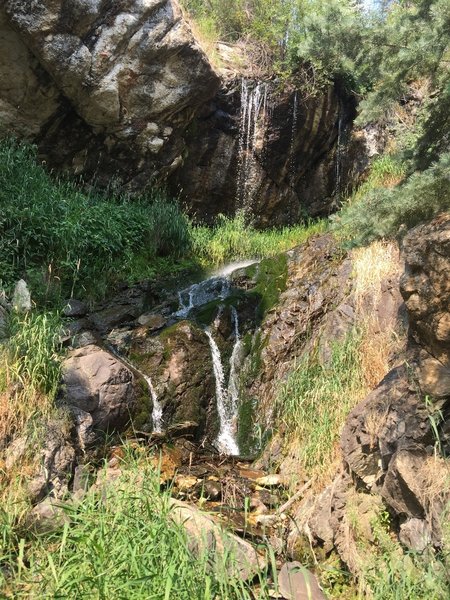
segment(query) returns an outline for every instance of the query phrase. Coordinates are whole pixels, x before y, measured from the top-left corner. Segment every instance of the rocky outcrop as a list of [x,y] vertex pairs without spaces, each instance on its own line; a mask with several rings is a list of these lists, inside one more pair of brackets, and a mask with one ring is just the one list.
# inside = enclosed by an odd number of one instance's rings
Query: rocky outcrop
[[231,82],[206,106],[190,127],[187,140],[188,152],[183,164],[171,178],[170,186],[185,202],[194,216],[211,221],[220,213],[229,214],[243,209],[249,212],[257,225],[264,227],[294,222],[304,215],[323,216],[333,210],[333,201],[340,193],[342,161],[344,149],[344,134],[353,116],[352,102],[332,87],[316,97],[305,97],[300,90],[278,91],[275,83],[242,80],[238,79]]
[[[409,320],[409,345],[398,362],[371,394],[350,413],[341,436],[341,448],[345,469],[317,500],[310,498],[300,508],[297,515],[297,526],[307,532],[311,541],[329,552],[334,547],[353,573],[357,574],[364,560],[364,544],[370,543],[374,527],[380,527],[380,515],[372,515],[366,532],[355,530],[355,522],[363,523],[365,511],[360,506],[386,507],[391,517],[391,528],[397,532],[400,542],[408,548],[422,553],[429,544],[439,548],[442,543],[442,525],[450,500],[448,452],[448,422],[450,395],[448,386],[449,340],[447,328],[450,293],[448,274],[450,267],[450,216],[442,215],[430,223],[413,229],[404,239],[402,251],[405,263],[405,271],[401,279],[401,291],[407,307]],[[291,536],[291,550],[298,544],[299,537],[293,532]]]
[[37,142],[42,156],[50,165],[107,186],[111,184],[111,178],[131,190],[143,190],[153,178],[167,174],[179,164],[184,148],[182,134],[200,106],[216,92],[219,82],[206,57],[195,41],[176,0],[144,2],[133,0],[107,2],[78,0],[68,3],[62,0],[53,2],[6,0],[0,12],[0,43],[3,48],[0,73],[0,121],[2,129]]
[[65,361],[63,367],[63,389],[65,402],[74,415],[78,428],[81,445],[85,446],[89,444],[95,431],[102,432],[117,430],[131,420],[136,409],[138,394],[137,386],[133,373],[122,363],[116,358],[104,350],[94,345],[88,345],[80,349],[73,351]]
[[108,2],[77,0],[69,3],[59,0],[54,2],[5,0],[0,12],[0,128],[5,132],[37,143],[40,157],[53,169],[78,176],[101,187],[134,193],[166,180],[176,196],[181,198],[191,214],[210,221],[220,213],[230,214],[245,208],[260,227],[293,222],[306,215],[328,215],[351,173],[344,159],[347,132],[354,115],[354,102],[333,86],[312,98],[286,85],[282,92],[278,82],[262,82],[224,76],[222,84],[183,17],[177,0]]

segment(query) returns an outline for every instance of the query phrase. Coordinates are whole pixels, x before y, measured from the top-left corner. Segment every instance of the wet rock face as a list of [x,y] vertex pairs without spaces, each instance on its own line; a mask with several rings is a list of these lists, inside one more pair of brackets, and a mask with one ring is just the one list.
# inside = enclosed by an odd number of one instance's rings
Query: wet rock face
[[[219,81],[183,18],[177,0],[153,1],[122,0],[118,2],[108,2],[77,0],[73,2],[58,1],[46,2],[6,0],[0,16],[2,57],[10,57],[0,80],[0,120],[2,128],[37,141],[42,155],[51,165],[84,175],[86,180],[95,177],[99,185],[106,185],[112,176],[119,179],[131,189],[143,189],[152,176],[165,174],[177,166],[184,146],[181,134],[201,104],[215,93]],[[18,68],[11,60],[11,56],[17,58]],[[15,78],[15,68],[21,73]]]
[[205,432],[207,419],[215,398],[214,376],[208,340],[204,331],[193,323],[186,321],[182,321],[164,330],[157,336],[149,336],[146,328],[139,329],[133,334],[130,350],[130,356],[134,363],[147,375],[151,377],[155,391],[163,409],[163,424],[165,428],[177,423],[192,422],[197,423],[197,434]]
[[317,98],[303,98],[300,92],[276,92],[270,84],[260,84],[259,95],[254,91],[259,82],[248,82],[249,92],[242,93],[240,80],[235,80],[219,93],[209,105],[205,105],[199,116],[190,127],[188,141],[188,154],[182,167],[175,172],[170,181],[173,190],[184,198],[191,212],[211,221],[219,213],[227,214],[242,208],[250,209],[258,226],[270,226],[291,222],[306,213],[312,216],[324,216],[332,210],[332,197],[336,193],[338,164],[337,147],[340,127],[345,128],[352,119],[352,103],[340,98],[336,90],[331,87]]

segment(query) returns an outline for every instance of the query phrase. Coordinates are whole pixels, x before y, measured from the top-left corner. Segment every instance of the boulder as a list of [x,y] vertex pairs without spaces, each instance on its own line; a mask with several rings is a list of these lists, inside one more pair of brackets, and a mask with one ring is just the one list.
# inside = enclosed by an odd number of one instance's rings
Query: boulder
[[[165,428],[188,422],[197,424],[196,436],[203,434],[207,427],[207,421],[215,404],[215,385],[211,355],[207,337],[204,331],[194,323],[187,321],[182,321],[162,331],[156,337],[137,329],[131,341],[130,349],[134,362],[142,372],[150,376],[158,399],[163,408],[163,419]],[[214,426],[210,423],[208,429]]]
[[321,589],[315,576],[298,562],[290,562],[284,564],[278,575],[279,590],[283,598],[287,600],[327,600]]
[[421,553],[432,543],[432,533],[429,525],[424,519],[410,518],[400,526],[399,538],[402,544],[412,551]]
[[213,96],[219,85],[219,78],[212,69],[207,58],[195,40],[176,0],[151,1],[125,0],[113,3],[57,0],[53,2],[4,0],[0,17],[0,45],[2,60],[0,82],[0,122],[2,129],[39,142],[40,151],[49,165],[83,176],[85,180],[96,180],[98,185],[110,186],[112,180],[131,190],[144,189],[154,177],[162,177],[178,165],[185,148],[183,138],[184,131],[202,104]]
[[48,423],[43,438],[40,456],[38,472],[31,477],[28,486],[30,500],[35,503],[40,501],[50,494],[54,498],[62,498],[67,494],[69,482],[77,460],[77,445],[74,439],[73,426],[67,416],[60,419],[54,419]]
[[67,406],[75,408],[74,414],[78,424],[79,435],[85,444],[90,429],[104,432],[122,427],[132,418],[136,405],[138,393],[135,377],[128,367],[115,357],[96,345],[89,345],[82,348],[72,351],[64,362],[63,367],[63,383],[65,399]]
[[256,551],[250,543],[230,533],[223,531],[217,523],[210,517],[203,513],[193,506],[177,500],[172,499],[170,503],[171,509],[169,515],[175,523],[183,526],[187,533],[189,547],[194,554],[198,556],[206,552],[211,556],[213,570],[216,561],[220,564],[224,562],[230,578],[238,578],[244,581],[250,581],[268,566],[267,559]]
[[55,532],[64,527],[65,523],[70,523],[70,519],[62,504],[50,498],[47,498],[35,506],[33,508],[28,514],[25,520],[25,527],[37,534],[47,534]]
[[24,313],[30,311],[32,307],[30,291],[29,290],[26,282],[22,279],[16,283],[12,299],[12,305],[15,311],[19,313]]

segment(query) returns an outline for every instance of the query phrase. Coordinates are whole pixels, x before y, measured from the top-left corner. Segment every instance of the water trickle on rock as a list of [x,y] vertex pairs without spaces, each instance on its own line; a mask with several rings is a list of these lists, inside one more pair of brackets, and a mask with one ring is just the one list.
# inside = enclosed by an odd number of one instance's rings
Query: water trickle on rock
[[[225,370],[223,364],[221,354],[210,328],[206,328],[205,332],[208,338],[211,350],[211,354],[216,385],[216,394],[217,408],[220,425],[219,433],[216,441],[218,450],[226,454],[235,456],[239,456],[239,447],[236,438],[239,401],[239,374],[240,372],[242,343],[240,339],[238,315],[236,309],[232,307],[232,317],[235,338],[233,350],[230,359],[230,370],[228,386],[226,386]],[[220,318],[222,311],[220,310],[216,320]]]
[[345,142],[344,137],[344,112],[341,106],[339,107],[338,126],[338,134],[336,150],[335,169],[335,196],[338,201],[341,194],[342,168],[342,162],[344,151],[344,146]]
[[291,136],[289,152],[289,184],[291,188],[294,188],[295,182],[295,144],[297,131],[298,117],[298,93],[296,89],[293,98],[292,117]]
[[242,78],[241,89],[241,105],[240,120],[237,187],[236,208],[245,210],[250,207],[254,192],[257,166],[256,151],[262,153],[264,144],[264,136],[269,114],[269,84],[262,82],[255,83]]
[[161,433],[163,429],[163,409],[155,390],[151,377],[145,374],[127,359],[118,352],[111,344],[106,345],[107,349],[123,363],[133,371],[137,372],[145,381],[149,390],[151,401],[152,399],[152,424],[153,432]]

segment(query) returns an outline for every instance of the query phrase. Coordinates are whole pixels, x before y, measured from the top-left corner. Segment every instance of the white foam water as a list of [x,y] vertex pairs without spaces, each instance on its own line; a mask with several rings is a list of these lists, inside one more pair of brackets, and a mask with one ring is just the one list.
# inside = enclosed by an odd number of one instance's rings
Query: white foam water
[[240,338],[238,314],[236,308],[231,306],[231,312],[235,338],[233,349],[230,359],[230,371],[228,385],[226,387],[225,376],[225,372],[220,351],[210,329],[206,327],[205,332],[208,338],[211,350],[211,354],[216,385],[216,398],[220,427],[217,439],[217,446],[219,450],[225,454],[239,456],[239,446],[236,438],[239,403],[239,381],[240,367],[242,359],[242,343]]

